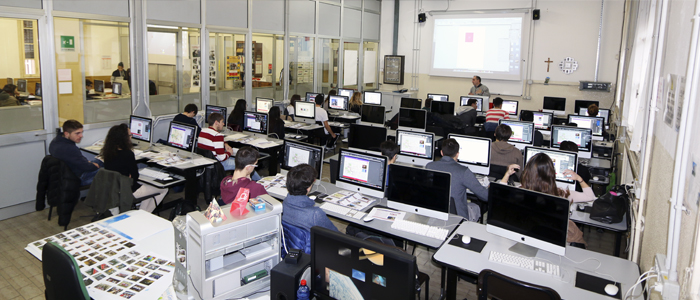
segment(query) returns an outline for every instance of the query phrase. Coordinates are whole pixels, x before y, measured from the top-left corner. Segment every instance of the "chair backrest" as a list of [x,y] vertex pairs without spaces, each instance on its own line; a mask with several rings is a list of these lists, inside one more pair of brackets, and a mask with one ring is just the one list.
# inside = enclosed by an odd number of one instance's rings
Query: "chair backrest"
[[561,298],[559,294],[551,288],[540,286],[517,280],[491,270],[485,269],[480,272],[477,287],[478,300],[485,300],[489,297],[504,300],[518,299],[543,300],[560,300]]
[[121,213],[131,209],[135,199],[131,190],[132,184],[132,179],[116,171],[108,170],[104,168],[100,168],[95,177],[85,200],[84,204],[93,208],[96,212],[101,213],[107,210],[119,206]]
[[[212,197],[221,195],[220,186],[221,181],[225,178],[225,171],[221,162],[217,162],[208,167],[205,168],[204,173],[200,178],[200,186],[204,194],[205,200],[209,203],[212,199]],[[196,152],[204,157],[212,159],[217,160],[212,151],[197,148]]]
[[64,249],[53,242],[49,242],[44,245],[42,252],[42,264],[45,289],[45,297],[47,300],[60,299],[90,299],[77,263],[72,256]]
[[290,249],[299,249],[303,250],[305,254],[310,254],[311,249],[310,248],[311,244],[310,237],[310,231],[300,227],[290,224],[286,222],[282,221],[282,224],[284,236],[284,244],[282,248],[283,256],[286,256],[287,250]]
[[[493,177],[499,180],[506,174],[508,170],[508,166],[506,166],[491,164],[489,168],[489,172],[488,176]],[[512,182],[519,182],[519,177],[515,174],[514,174],[509,177],[509,183]]]

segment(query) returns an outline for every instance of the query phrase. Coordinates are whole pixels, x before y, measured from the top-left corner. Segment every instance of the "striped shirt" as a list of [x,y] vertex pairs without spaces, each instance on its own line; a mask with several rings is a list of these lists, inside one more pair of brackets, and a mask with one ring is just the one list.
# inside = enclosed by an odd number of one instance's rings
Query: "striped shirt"
[[489,122],[498,123],[500,119],[504,119],[508,120],[509,118],[509,113],[503,110],[499,109],[491,109],[487,111],[486,116],[486,122]]
[[229,154],[225,151],[224,144],[224,135],[220,133],[211,127],[205,128],[207,129],[202,129],[199,135],[197,143],[198,148],[212,151],[216,157],[219,162],[224,161],[229,158]]

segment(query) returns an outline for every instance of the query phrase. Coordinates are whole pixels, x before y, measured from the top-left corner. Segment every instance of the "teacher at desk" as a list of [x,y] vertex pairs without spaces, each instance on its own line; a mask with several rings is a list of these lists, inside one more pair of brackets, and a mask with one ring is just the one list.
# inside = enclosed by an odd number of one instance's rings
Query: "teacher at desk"
[[490,93],[488,87],[482,84],[481,81],[481,77],[479,76],[473,76],[472,80],[473,86],[470,90],[469,95],[473,95],[490,96]]
[[117,78],[124,80],[122,79],[124,79],[126,75],[126,70],[125,72],[123,62],[119,62],[118,65],[118,69],[113,72],[111,78],[111,82],[114,83]]

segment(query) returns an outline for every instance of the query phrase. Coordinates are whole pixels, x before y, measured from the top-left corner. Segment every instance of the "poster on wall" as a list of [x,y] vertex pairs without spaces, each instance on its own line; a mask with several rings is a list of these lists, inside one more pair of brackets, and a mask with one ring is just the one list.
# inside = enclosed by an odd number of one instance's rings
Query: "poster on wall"
[[201,85],[201,54],[199,45],[191,45],[191,51],[192,55],[191,64],[192,75],[191,82],[192,89],[191,92],[195,92],[198,91]]
[[226,73],[227,71],[226,78],[228,80],[239,80],[240,78],[239,68],[240,64],[240,59],[236,56],[227,56],[226,59]]
[[215,87],[216,85],[216,59],[214,51],[212,50],[209,55],[209,79],[210,87]]
[[678,132],[680,128],[681,123],[681,119],[683,108],[684,101],[685,83],[685,77],[683,76],[679,76],[678,81],[678,89],[676,102],[677,104],[676,110],[675,127],[676,132]]
[[357,85],[357,77],[358,55],[358,50],[345,50],[344,55],[344,61],[343,84],[346,86]]
[[675,101],[675,92],[677,80],[677,75],[673,74],[669,74],[667,77],[667,89],[666,96],[667,100],[664,115],[664,123],[669,126],[673,128],[674,117]]

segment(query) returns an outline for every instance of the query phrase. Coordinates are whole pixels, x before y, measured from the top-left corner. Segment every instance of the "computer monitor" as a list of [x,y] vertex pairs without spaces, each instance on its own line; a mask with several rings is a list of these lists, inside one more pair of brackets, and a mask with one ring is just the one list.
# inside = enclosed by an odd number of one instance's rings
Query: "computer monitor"
[[396,161],[414,165],[424,166],[428,163],[433,161],[434,149],[434,143],[435,137],[434,133],[428,132],[419,132],[400,130],[396,130],[396,143],[399,145],[400,151]]
[[331,109],[343,111],[347,111],[348,109],[348,100],[349,98],[345,96],[334,95],[329,97],[329,108]]
[[573,141],[578,147],[579,153],[579,157],[584,158],[591,158],[592,133],[591,129],[582,128],[566,126],[558,126],[556,125],[552,127],[550,142],[550,148],[559,148],[562,141]]
[[378,92],[372,92],[366,91],[365,90],[363,100],[364,98],[364,104],[381,105],[382,99],[382,93]]
[[197,133],[197,128],[195,125],[176,122],[171,122],[168,133],[167,145],[188,152],[192,152],[194,148],[196,143]]
[[[311,292],[316,299],[415,299],[415,283],[417,272],[416,257],[406,253],[383,245],[358,238],[336,231],[316,226],[311,228]],[[293,294],[289,297],[296,299]],[[274,295],[271,299],[278,299]],[[295,289],[298,283],[294,282]]]
[[518,149],[523,150],[526,145],[532,145],[534,140],[534,123],[522,121],[509,120],[499,119],[499,125],[502,124],[508,125],[512,131],[511,138],[507,141]]
[[[610,109],[600,109],[599,107],[599,111],[596,117],[603,117],[605,121],[605,124],[609,124]],[[588,116],[588,109],[586,108],[580,107],[578,113],[579,115],[584,116]]]
[[6,81],[6,84],[14,84],[14,82],[13,78],[9,78],[9,76]]
[[546,112],[550,112],[556,115],[560,115],[561,116],[565,115],[566,99],[567,98],[553,97],[545,96],[543,99],[543,111]]
[[502,106],[501,109],[509,113],[509,115],[510,115],[514,116],[518,114],[518,101],[514,100],[503,100]]
[[488,215],[486,227],[487,232],[509,239],[517,243],[510,248],[511,252],[530,257],[534,257],[540,249],[558,255],[565,255],[567,241],[566,241],[569,222],[569,200],[563,198],[503,184],[496,183],[489,186]]
[[316,107],[314,102],[301,102],[297,101],[295,105],[295,118],[303,118],[311,120],[315,120],[315,107]]
[[[539,129],[549,131],[553,121],[553,113],[551,113],[536,111],[520,110],[520,120],[523,121],[533,122],[535,129]],[[531,120],[529,117],[525,119],[525,116],[531,116]]]
[[94,89],[96,93],[100,93],[104,94],[104,81],[102,80],[95,80],[94,83]]
[[427,111],[422,109],[400,108],[398,118],[398,129],[417,131],[425,131],[426,127],[427,117]]
[[251,132],[255,134],[267,136],[268,134],[268,115],[265,113],[261,113],[246,111],[244,114],[244,122],[243,131]]
[[458,162],[468,167],[472,172],[477,174],[488,175],[490,171],[490,164],[491,144],[492,142],[490,138],[486,138],[463,135],[449,134],[447,138],[454,138],[458,143],[460,147]]
[[209,119],[208,121],[209,116],[213,113],[217,113],[221,114],[224,118],[223,120],[224,124],[224,126],[227,120],[227,107],[210,105],[206,105],[205,108],[205,123],[211,125],[213,124],[209,124]]
[[535,155],[539,153],[544,153],[552,159],[556,174],[555,179],[557,182],[557,186],[563,189],[569,188],[572,192],[575,187],[575,180],[565,176],[563,172],[567,169],[571,170],[575,172],[577,171],[578,161],[577,163],[578,156],[576,152],[572,152],[566,151],[527,146],[525,150],[524,160],[523,165],[526,165],[529,160]]
[[16,84],[17,88],[17,91],[22,94],[27,94],[27,80],[25,79],[18,79]]
[[133,115],[130,115],[130,130],[132,138],[149,143],[150,143],[151,139],[152,129],[152,119]]
[[122,95],[122,83],[121,83],[116,82],[112,83],[112,94],[117,95]]
[[256,112],[261,113],[268,113],[270,109],[273,105],[274,101],[273,99],[257,97],[256,100]]
[[454,102],[450,102],[432,101],[431,104],[431,112],[434,113],[449,115],[454,115],[455,108],[455,104]]
[[35,96],[38,97],[42,97],[42,87],[40,82],[36,82],[38,83],[35,83]]
[[358,151],[369,152],[377,154],[381,153],[379,147],[381,143],[387,140],[387,128],[383,127],[358,124],[352,123],[349,130],[348,137],[348,148]]
[[575,100],[574,107],[575,108],[574,111],[576,114],[580,109],[581,108],[585,108],[587,109],[590,105],[595,104],[596,106],[600,106],[599,101],[589,100]]
[[281,168],[285,174],[287,172],[292,168],[300,164],[308,164],[315,168],[317,172],[317,178],[319,181],[322,177],[322,170],[324,155],[323,147],[321,146],[295,141],[284,140],[284,157],[281,163]]
[[471,95],[469,96],[461,96],[460,99],[460,106],[467,106],[470,99],[475,99],[477,104],[477,108],[476,111],[478,112],[482,112],[483,110],[483,103],[489,103],[489,96],[481,96]]
[[407,98],[403,97],[405,98],[401,98],[400,108],[410,108],[421,109],[422,107],[422,103],[421,99],[413,98]]
[[577,127],[582,128],[590,128],[592,131],[593,138],[599,137],[601,141],[602,139],[605,123],[605,119],[602,117],[597,117],[583,116],[570,114],[568,117],[568,122],[577,124]]
[[428,93],[426,99],[431,98],[434,100],[432,101],[437,101],[448,102],[449,100],[449,95],[443,94],[438,94]]
[[352,96],[354,92],[354,90],[352,89],[344,89],[340,88],[342,89],[338,89],[338,91],[337,95],[344,96],[348,97],[349,100]]
[[447,220],[449,215],[450,201],[451,174],[446,172],[436,171],[418,167],[408,166],[397,164],[391,164],[389,167],[387,188],[386,195],[388,207],[402,211],[412,212],[421,215],[443,220]]
[[384,106],[376,105],[368,105],[366,104],[361,106],[361,121],[364,125],[365,123],[370,124],[378,124],[384,126],[386,115]]
[[305,101],[308,102],[315,102],[315,97],[316,99],[317,95],[324,95],[320,93],[307,92],[306,94]]
[[387,157],[379,155],[370,154],[348,149],[340,149],[338,158],[339,162],[336,186],[343,189],[360,193],[369,196],[379,198],[383,198],[386,184],[386,179]]

